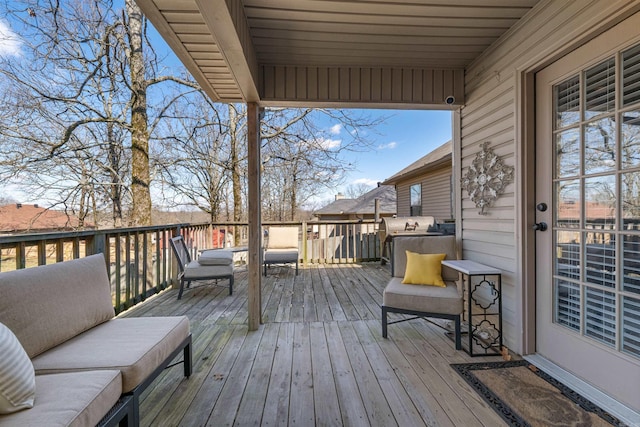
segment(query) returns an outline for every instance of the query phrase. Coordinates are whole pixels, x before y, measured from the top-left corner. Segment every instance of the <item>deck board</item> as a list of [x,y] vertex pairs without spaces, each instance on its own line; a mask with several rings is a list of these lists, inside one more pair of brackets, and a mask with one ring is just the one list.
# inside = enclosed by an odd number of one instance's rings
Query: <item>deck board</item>
[[333,264],[301,266],[299,273],[287,266],[272,266],[262,281],[263,324],[258,331],[247,332],[247,267],[236,268],[233,296],[228,294],[228,282],[195,286],[185,291],[182,300],[177,300],[177,290],[168,290],[123,313],[122,317],[141,316],[185,315],[189,317],[193,336],[193,375],[187,379],[183,378],[181,365],[165,370],[142,396],[140,412],[142,426],[195,426],[210,425],[260,426],[321,425],[376,426],[501,426],[506,425],[449,365],[455,363],[500,359],[496,357],[470,357],[464,352],[455,350],[451,339],[444,334],[442,329],[420,319],[389,326],[389,339],[381,338],[380,309],[383,289],[389,278],[389,270],[376,262],[351,265]]

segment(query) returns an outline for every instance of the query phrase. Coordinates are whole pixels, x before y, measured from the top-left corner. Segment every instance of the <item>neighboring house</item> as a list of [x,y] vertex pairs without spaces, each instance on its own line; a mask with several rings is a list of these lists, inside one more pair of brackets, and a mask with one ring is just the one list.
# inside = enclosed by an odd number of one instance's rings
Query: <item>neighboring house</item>
[[[375,208],[377,198],[378,202],[378,218],[389,217],[396,214],[396,189],[392,186],[384,185],[380,185],[355,199],[349,199],[343,198],[342,194],[336,195],[335,201],[324,207],[314,212],[314,214],[319,221],[364,220],[374,220],[376,213]],[[322,239],[334,231],[334,227],[319,227],[309,222],[312,227],[313,233]],[[372,223],[359,225],[355,232],[364,233],[372,233],[377,230],[377,226]]]
[[384,181],[382,185],[394,185],[397,193],[397,217],[414,216],[433,216],[437,222],[454,219],[454,209],[452,173],[452,142],[448,141]]
[[[567,1],[563,0],[514,0],[425,2],[363,1],[318,2],[291,0],[258,3],[254,1],[196,2],[137,0],[140,7],[214,102],[246,102],[248,129],[258,129],[261,107],[443,109],[452,110],[453,165],[456,232],[461,257],[502,270],[503,344],[513,351],[571,380],[579,379],[640,413],[640,286],[635,265],[638,254],[640,193],[637,186],[640,173],[640,89],[638,68],[640,61],[640,0]],[[260,132],[248,132],[249,155],[248,194],[259,197]],[[613,205],[615,228],[594,231],[588,202]],[[510,171],[472,169],[489,147]],[[582,201],[570,227],[557,220],[564,200]],[[260,280],[259,263],[249,263],[248,295],[259,301]],[[601,241],[614,241],[607,259],[596,257],[603,251],[589,244],[595,232],[609,235]],[[565,251],[557,248],[575,241],[576,269],[566,269]],[[250,232],[257,235],[261,227],[260,209],[249,210]],[[260,317],[250,308],[249,329],[258,329]],[[259,245],[249,248],[249,258],[259,259]],[[510,176],[514,178],[495,183],[494,176]],[[592,282],[593,272],[607,279]],[[498,193],[493,184],[504,184]]]
[[[80,222],[77,216],[71,215],[61,211],[51,210],[40,207],[36,204],[32,205],[18,203],[0,206],[0,234],[31,233],[36,233],[58,231],[68,231],[80,229]],[[82,229],[92,229],[97,228],[86,220]]]
[[379,184],[377,187],[355,199],[347,199],[341,194],[336,195],[335,201],[314,212],[314,214],[320,221],[341,220],[373,220],[375,217],[375,200],[379,199],[379,217],[392,216],[396,214],[396,189],[392,186]]

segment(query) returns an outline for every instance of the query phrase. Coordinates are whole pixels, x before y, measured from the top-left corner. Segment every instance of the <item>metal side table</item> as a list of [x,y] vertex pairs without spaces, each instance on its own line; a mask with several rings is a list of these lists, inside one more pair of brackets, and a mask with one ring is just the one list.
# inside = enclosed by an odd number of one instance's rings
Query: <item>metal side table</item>
[[501,355],[503,342],[502,321],[501,270],[468,260],[443,260],[442,265],[452,268],[462,274],[463,287],[466,291],[467,306],[466,311],[466,321],[468,341],[467,345],[463,345],[470,356]]

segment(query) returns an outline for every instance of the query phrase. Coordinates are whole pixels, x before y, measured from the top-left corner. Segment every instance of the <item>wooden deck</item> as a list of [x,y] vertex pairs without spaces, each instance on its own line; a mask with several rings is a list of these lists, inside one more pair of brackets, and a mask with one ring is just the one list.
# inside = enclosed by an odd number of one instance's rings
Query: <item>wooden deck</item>
[[233,296],[229,296],[227,286],[208,285],[187,290],[180,301],[176,300],[177,290],[169,290],[126,312],[124,316],[188,315],[192,327],[194,372],[188,380],[183,377],[181,365],[168,369],[149,388],[143,397],[140,410],[143,426],[263,425],[384,426],[502,426],[507,424],[448,366],[452,363],[501,359],[497,357],[471,358],[464,352],[454,350],[453,343],[440,329],[421,319],[389,326],[389,339],[381,338],[380,306],[383,288],[389,278],[388,269],[376,263],[348,265],[316,265],[301,269],[298,277],[290,267],[272,267],[263,282],[263,325],[255,332],[247,332],[247,273],[244,267],[237,269]]

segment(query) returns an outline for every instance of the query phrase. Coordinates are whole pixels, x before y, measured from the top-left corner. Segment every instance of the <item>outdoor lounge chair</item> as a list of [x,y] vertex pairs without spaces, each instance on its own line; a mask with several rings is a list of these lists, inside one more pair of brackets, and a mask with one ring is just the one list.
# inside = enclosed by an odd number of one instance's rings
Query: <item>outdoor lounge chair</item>
[[298,238],[299,231],[298,227],[269,227],[267,241],[265,248],[263,261],[264,267],[264,275],[267,276],[267,266],[270,264],[280,264],[295,263],[296,267],[296,276],[298,272],[299,253]]
[[178,297],[179,300],[182,296],[186,284],[187,289],[193,281],[217,280],[229,278],[229,295],[233,294],[234,272],[234,268],[233,255],[231,251],[221,250],[208,250],[204,251],[197,260],[192,260],[182,235],[170,239],[171,246],[178,261],[180,286]]
[[[391,279],[383,293],[382,314],[382,336],[387,339],[387,325],[414,319],[418,317],[425,318],[439,318],[453,320],[454,326],[455,349],[461,349],[461,315],[464,309],[462,292],[458,285],[459,274],[454,270],[440,264],[442,258],[451,259],[457,259],[456,242],[454,235],[446,236],[427,236],[397,237],[394,241],[392,258],[393,266]],[[389,322],[387,318],[388,313],[398,313],[414,316]],[[435,255],[431,257],[420,257],[427,254]],[[438,257],[438,254],[445,254],[445,257]],[[402,281],[412,283],[407,284]],[[410,256],[411,260],[406,259]]]

